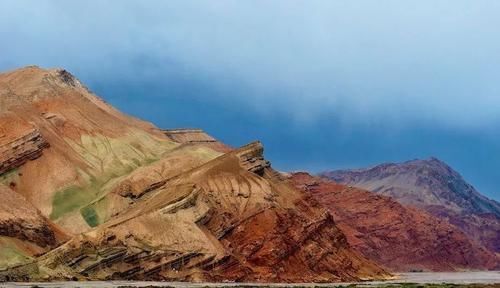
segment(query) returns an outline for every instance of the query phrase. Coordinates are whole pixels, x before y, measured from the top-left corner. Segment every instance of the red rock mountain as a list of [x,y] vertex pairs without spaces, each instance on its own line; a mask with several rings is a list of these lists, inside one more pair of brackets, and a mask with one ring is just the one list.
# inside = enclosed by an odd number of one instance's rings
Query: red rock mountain
[[466,269],[495,269],[498,265],[495,255],[483,247],[472,241],[459,229],[445,221],[418,209],[404,206],[389,197],[380,195],[361,189],[335,183],[326,179],[312,176],[306,173],[293,173],[290,180],[295,186],[307,192],[321,203],[328,207],[340,229],[346,234],[349,243],[356,249],[367,257],[386,266],[393,271],[412,271],[416,270],[433,271],[458,271]]
[[47,70],[32,66],[0,75],[0,192],[8,201],[0,214],[0,280],[106,279],[131,279],[205,281],[253,281],[294,282],[347,281],[384,278],[390,276],[385,270],[352,248],[328,211],[312,197],[291,185],[280,176],[263,156],[263,147],[258,141],[234,150],[199,130],[160,130],[152,125],[121,113],[92,93],[69,72],[59,69]]
[[500,203],[483,196],[471,185],[467,183],[461,175],[443,162],[435,158],[425,160],[415,160],[397,164],[392,163],[379,165],[372,168],[352,170],[345,170],[325,172],[320,175],[336,182],[361,188],[383,195],[389,196],[403,204],[410,205],[423,209],[436,216],[447,221],[463,230],[466,234],[495,253],[500,253]]

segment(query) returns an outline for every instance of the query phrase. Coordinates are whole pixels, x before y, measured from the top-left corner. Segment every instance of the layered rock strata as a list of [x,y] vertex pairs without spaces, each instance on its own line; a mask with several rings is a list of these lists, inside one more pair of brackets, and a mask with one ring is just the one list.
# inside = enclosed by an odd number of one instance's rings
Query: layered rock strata
[[23,135],[12,140],[2,141],[0,134],[0,175],[19,167],[26,163],[28,161],[36,159],[42,155],[44,149],[50,146],[42,136],[38,129],[31,129],[23,134]]
[[[262,156],[262,147],[260,143],[254,143],[219,157],[200,166],[170,179],[163,185],[145,194],[129,208],[93,230],[74,238],[69,242],[38,259],[36,268],[40,275],[50,275],[50,279],[84,279],[103,280],[120,279],[204,281],[310,282],[354,281],[364,279],[382,278],[390,276],[383,269],[351,249],[344,235],[337,227],[332,217],[318,202],[280,180],[275,178],[276,174]],[[26,267],[11,269],[8,274],[11,279]]]
[[217,140],[211,136],[201,129],[191,128],[183,128],[181,129],[166,129],[162,131],[167,137],[173,141],[178,143],[189,144],[202,144],[208,147],[212,148],[217,151],[224,152],[229,152],[232,148],[225,144]]

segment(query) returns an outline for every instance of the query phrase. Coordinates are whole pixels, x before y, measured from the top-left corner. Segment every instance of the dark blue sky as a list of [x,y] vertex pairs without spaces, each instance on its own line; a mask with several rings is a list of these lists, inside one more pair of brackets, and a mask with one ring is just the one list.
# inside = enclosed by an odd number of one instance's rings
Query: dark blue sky
[[500,1],[272,1],[120,1],[120,6],[111,1],[22,1],[0,2],[0,69],[5,70],[32,64],[48,67],[64,67],[75,74],[99,95],[123,111],[153,122],[160,127],[201,127],[225,142],[237,146],[259,138],[265,145],[267,157],[277,169],[319,171],[324,169],[349,168],[435,156],[449,163],[483,193],[498,200],[500,195],[500,89]]

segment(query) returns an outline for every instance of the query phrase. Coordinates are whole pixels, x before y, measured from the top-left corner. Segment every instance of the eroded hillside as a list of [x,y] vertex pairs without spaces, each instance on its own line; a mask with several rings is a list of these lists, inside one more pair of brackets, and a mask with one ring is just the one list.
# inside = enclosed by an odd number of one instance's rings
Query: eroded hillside
[[404,206],[389,197],[380,195],[354,187],[339,184],[304,173],[296,173],[291,176],[291,181],[295,186],[308,192],[320,202],[329,208],[340,229],[345,233],[350,244],[367,257],[384,265],[394,271],[459,271],[471,269],[478,270],[494,269],[499,266],[495,254],[476,243],[460,230],[447,222],[418,209]]
[[436,216],[449,222],[465,232],[470,237],[495,253],[500,253],[500,203],[486,197],[481,194],[458,173],[445,163],[435,158],[423,160],[414,160],[401,163],[388,163],[365,169],[330,171],[321,175],[342,184],[351,185],[394,198],[401,203],[418,207]]
[[[2,161],[1,181],[11,196],[25,199],[26,218],[19,218],[20,212],[2,215],[3,219],[16,218],[15,229],[9,232],[0,227],[0,256],[10,255],[14,246],[21,252],[3,267],[0,278],[4,280],[94,279],[138,279],[234,281],[292,281],[296,282],[341,281],[388,277],[384,270],[352,249],[330,214],[315,200],[286,183],[264,158],[261,143],[254,143],[235,150],[217,141],[201,130],[161,130],[150,124],[122,114],[92,93],[67,71],[58,69],[46,70],[35,67],[28,67],[0,75],[0,144],[5,144],[0,159],[15,159]],[[21,233],[12,233],[29,226],[35,228]]]

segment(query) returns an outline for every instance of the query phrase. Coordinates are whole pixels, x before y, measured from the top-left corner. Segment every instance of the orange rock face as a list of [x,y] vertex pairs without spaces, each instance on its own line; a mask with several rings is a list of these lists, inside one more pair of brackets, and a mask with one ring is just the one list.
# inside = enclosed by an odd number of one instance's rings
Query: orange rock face
[[486,249],[467,238],[460,230],[446,222],[418,209],[406,207],[388,197],[375,194],[371,192],[335,183],[331,181],[314,177],[304,173],[294,173],[290,180],[295,186],[308,192],[320,202],[328,207],[340,229],[345,233],[350,244],[367,257],[395,271],[429,270],[436,271],[450,271],[466,269],[493,269],[497,267],[496,257]]

